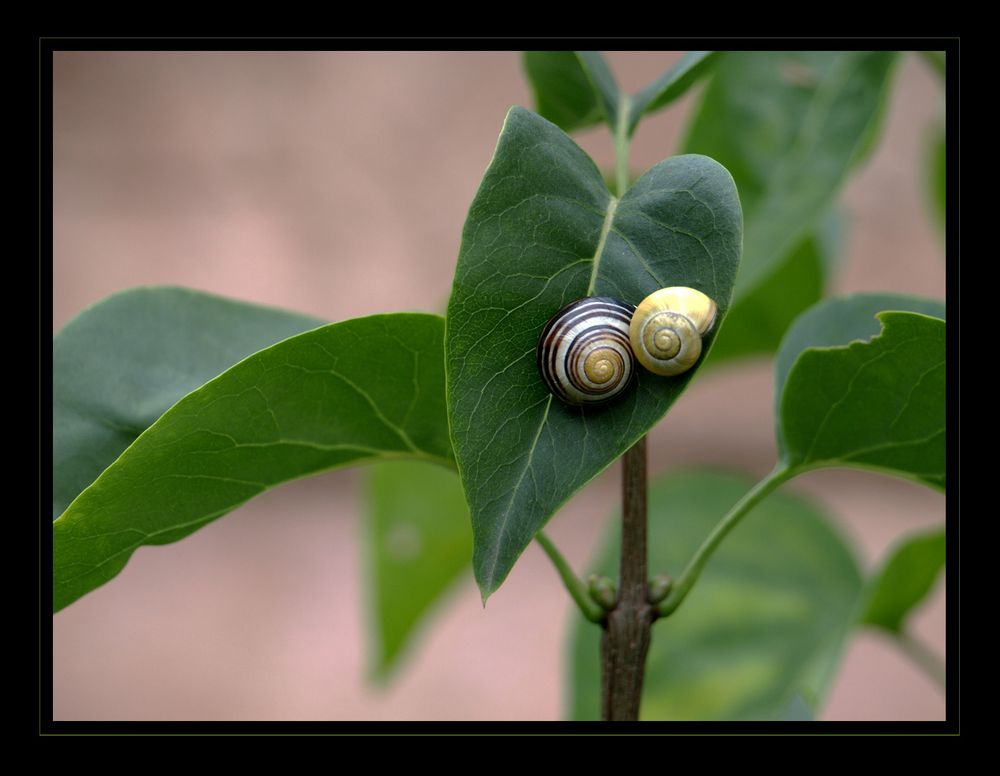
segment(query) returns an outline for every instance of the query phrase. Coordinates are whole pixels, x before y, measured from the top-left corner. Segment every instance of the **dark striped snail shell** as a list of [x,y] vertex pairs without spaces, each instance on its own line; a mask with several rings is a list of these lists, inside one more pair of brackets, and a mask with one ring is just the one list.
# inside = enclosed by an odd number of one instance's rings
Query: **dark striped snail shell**
[[670,287],[654,292],[638,305],[630,326],[629,336],[634,355],[645,368],[659,375],[673,376],[687,371],[697,362],[702,350],[702,337],[712,329],[717,315],[717,306],[711,298],[696,289],[684,287]]
[[574,405],[594,404],[608,401],[620,395],[630,384],[636,370],[635,359],[629,344],[629,325],[635,310],[634,306],[609,297],[589,297],[567,304],[549,320],[541,333],[537,348],[538,369],[550,392],[566,403]]

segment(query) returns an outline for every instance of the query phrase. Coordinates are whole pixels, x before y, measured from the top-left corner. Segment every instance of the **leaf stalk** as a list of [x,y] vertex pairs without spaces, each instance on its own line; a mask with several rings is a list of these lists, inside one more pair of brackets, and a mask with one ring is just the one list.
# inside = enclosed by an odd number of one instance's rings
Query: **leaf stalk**
[[608,613],[601,645],[602,671],[602,720],[638,720],[646,658],[651,638],[651,626],[657,615],[656,607],[649,601],[647,578],[647,443],[644,435],[623,457],[623,512],[619,596],[614,608]]
[[535,535],[536,540],[551,560],[557,571],[563,583],[585,618],[592,622],[601,623],[605,617],[605,612],[596,602],[591,599],[587,586],[576,575],[568,563],[551,540],[542,530]]
[[677,580],[665,601],[659,606],[658,613],[660,617],[665,617],[675,612],[687,596],[709,559],[725,537],[739,522],[748,513],[761,501],[782,484],[795,475],[796,470],[787,468],[780,463],[769,474],[744,495],[720,521],[695,553],[688,565]]

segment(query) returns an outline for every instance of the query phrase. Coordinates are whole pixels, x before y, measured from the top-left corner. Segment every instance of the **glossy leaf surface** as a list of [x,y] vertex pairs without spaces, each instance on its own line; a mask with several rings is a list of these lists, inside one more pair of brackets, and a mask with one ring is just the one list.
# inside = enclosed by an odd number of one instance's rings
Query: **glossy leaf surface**
[[643,372],[625,395],[611,404],[583,409],[562,404],[548,393],[536,368],[536,342],[547,320],[566,303],[587,296],[610,296],[635,304],[661,286],[685,285],[704,291],[718,303],[721,321],[727,311],[739,258],[741,218],[735,189],[726,170],[704,156],[671,157],[650,170],[619,201],[610,195],[596,166],[560,129],[533,113],[515,107],[508,115],[494,156],[467,218],[449,309],[446,341],[449,409],[456,457],[470,507],[475,539],[474,570],[484,597],[495,591],[536,532],[573,493],[623,453],[664,414],[698,369],[672,379]]
[[322,325],[322,321],[299,314],[228,299],[188,289],[165,287],[146,287],[118,293],[90,307],[67,324],[53,339],[53,519],[145,430],[180,398],[251,354],[288,337]]
[[295,478],[353,462],[383,458],[412,457],[451,464],[445,412],[442,350],[444,323],[438,315],[394,314],[362,318],[322,327],[291,338],[252,355],[182,399],[152,425],[53,523],[54,609],[59,609],[118,574],[138,545],[174,542],[270,487]]
[[[789,468],[803,470],[826,466],[862,466],[912,478],[939,488],[945,488],[945,321],[916,313],[886,311],[877,314],[883,330],[868,341],[846,338],[847,345],[798,349],[799,327],[796,323],[786,339],[791,351],[800,353],[782,380],[789,359],[780,354],[777,365],[779,393],[778,436],[782,462]],[[815,317],[805,323],[814,325]]]

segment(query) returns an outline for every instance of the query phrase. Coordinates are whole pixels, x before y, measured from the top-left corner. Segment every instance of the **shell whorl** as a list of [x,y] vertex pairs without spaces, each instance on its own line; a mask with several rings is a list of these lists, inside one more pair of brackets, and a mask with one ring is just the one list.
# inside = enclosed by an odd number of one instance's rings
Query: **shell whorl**
[[573,302],[559,310],[547,323],[540,336],[537,349],[538,369],[549,390],[564,402],[575,405],[592,404],[608,401],[619,395],[627,388],[635,373],[635,358],[629,343],[629,325],[635,310],[634,306],[608,297],[590,297]]
[[637,359],[646,369],[660,375],[673,376],[687,371],[697,362],[702,350],[702,337],[713,328],[717,313],[717,307],[714,301],[702,292],[686,287],[670,287],[654,292],[639,304],[632,319],[629,332],[630,343]]

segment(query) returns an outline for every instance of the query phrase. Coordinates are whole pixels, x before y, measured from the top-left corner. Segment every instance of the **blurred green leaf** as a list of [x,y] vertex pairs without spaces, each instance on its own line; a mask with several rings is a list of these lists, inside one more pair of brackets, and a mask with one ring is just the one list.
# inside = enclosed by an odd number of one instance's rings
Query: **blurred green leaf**
[[796,317],[822,298],[827,267],[832,263],[832,258],[824,255],[825,244],[811,234],[796,250],[792,251],[774,272],[771,281],[760,286],[734,304],[724,327],[720,331],[707,364],[717,366],[727,360],[771,353],[776,351],[786,331]]
[[613,133],[616,131],[622,97],[613,74],[603,56],[597,51],[579,51],[577,55],[581,64],[591,83],[607,123]]
[[[606,61],[600,53],[591,51],[556,51],[540,52],[524,52],[523,63],[535,97],[536,112],[568,132],[586,127],[605,119],[613,135],[619,131],[619,113],[624,98]],[[627,99],[624,133],[631,136],[643,115],[657,111],[680,97],[695,83],[710,71],[719,52],[693,51],[684,55],[680,61],[639,92]]]
[[796,693],[792,698],[784,709],[777,718],[782,721],[810,721],[814,720],[816,715],[814,710],[800,693]]
[[944,489],[945,485],[945,321],[916,313],[888,311],[877,314],[883,331],[866,342],[856,340],[839,347],[810,347],[802,351],[798,347],[801,336],[797,322],[786,339],[790,351],[800,353],[782,381],[782,373],[789,359],[780,354],[777,367],[778,443],[782,461],[787,468],[801,471],[826,466],[858,466],[875,468]]
[[412,457],[451,463],[444,395],[443,350],[444,320],[436,315],[392,314],[345,321],[300,334],[256,353],[183,398],[146,430],[53,522],[54,610],[58,610],[117,575],[137,546],[177,541],[273,485],[333,467],[375,458]]
[[773,281],[775,273],[826,214],[862,149],[871,148],[895,55],[891,52],[730,52],[720,59],[687,135],[684,150],[709,155],[730,170],[736,182],[745,216],[744,252],[735,298],[737,303],[763,285]]
[[90,307],[67,324],[53,339],[53,520],[61,514],[71,502],[145,430],[176,401],[250,354],[288,337],[324,324],[311,317],[180,288],[148,287],[118,293]]
[[492,162],[473,201],[465,227],[448,313],[446,341],[449,409],[455,453],[470,506],[475,539],[474,570],[484,597],[496,590],[526,546],[560,505],[625,451],[665,413],[697,371],[697,366],[683,375],[666,379],[641,370],[633,387],[615,403],[587,408],[570,407],[552,398],[539,375],[535,359],[538,336],[549,318],[567,303],[586,296],[607,295],[635,304],[653,291],[673,284],[700,288],[717,302],[720,317],[726,314],[739,257],[741,212],[729,174],[712,160],[698,156],[673,157],[651,168],[619,201],[610,195],[594,163],[561,129],[532,113],[516,107],[509,112]]
[[934,73],[944,81],[946,74],[946,51],[921,51],[918,52]]
[[372,465],[367,477],[370,589],[376,653],[375,673],[384,679],[396,664],[417,628],[434,606],[469,566],[472,554],[472,537],[468,511],[459,478],[453,470],[417,461],[394,461]]
[[[710,560],[684,606],[667,619],[654,622],[640,717],[645,720],[803,719],[819,707],[838,664],[843,642],[853,622],[861,584],[860,572],[849,548],[816,506],[801,496],[780,492],[765,500],[734,530]],[[710,472],[691,472],[658,479],[650,490],[649,573],[679,574],[724,513],[748,491],[753,481],[743,476]],[[572,717],[579,719],[597,719],[600,707],[599,629],[574,617],[572,672]],[[595,570],[614,576],[618,557],[616,527],[614,541],[606,542]]]
[[523,65],[534,94],[536,110],[540,115],[556,124],[567,132],[590,126],[603,120],[603,113],[593,86],[576,53],[572,51],[528,51],[523,53]]
[[631,136],[643,115],[657,111],[679,98],[695,83],[702,77],[709,73],[717,60],[720,52],[710,51],[692,51],[685,54],[679,62],[631,98],[629,102],[629,112],[626,132]]
[[880,570],[873,577],[868,586],[861,622],[898,634],[903,632],[906,619],[913,609],[922,602],[931,591],[945,564],[945,532],[942,527],[927,533],[906,538],[894,548]]
[[778,265],[768,281],[734,304],[724,329],[720,331],[711,355],[710,365],[719,365],[728,359],[775,354],[788,329],[798,316],[821,300],[843,250],[844,218],[838,210],[832,210],[809,236]]

